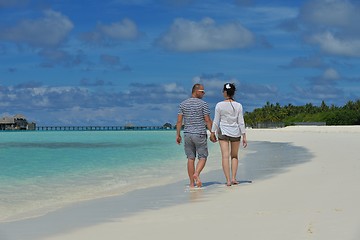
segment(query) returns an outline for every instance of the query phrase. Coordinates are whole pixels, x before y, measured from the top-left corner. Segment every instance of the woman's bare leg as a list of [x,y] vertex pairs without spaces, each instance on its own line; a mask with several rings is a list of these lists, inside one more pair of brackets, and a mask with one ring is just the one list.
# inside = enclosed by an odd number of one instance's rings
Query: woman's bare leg
[[238,180],[237,182],[236,178],[238,167],[238,152],[240,144],[240,141],[236,142],[231,142],[231,167],[232,175],[231,182],[234,184],[238,184]]
[[229,141],[219,140],[220,148],[221,148],[222,158],[222,165],[224,174],[226,179],[227,185],[228,186],[230,186],[231,185],[230,176],[229,156]]

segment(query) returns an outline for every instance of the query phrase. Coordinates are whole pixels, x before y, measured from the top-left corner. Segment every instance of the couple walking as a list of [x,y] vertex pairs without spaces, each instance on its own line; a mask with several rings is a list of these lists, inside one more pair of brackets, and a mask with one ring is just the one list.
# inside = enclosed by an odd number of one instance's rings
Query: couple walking
[[[205,166],[208,155],[207,140],[207,129],[211,131],[210,140],[214,143],[218,141],[220,145],[222,157],[222,164],[227,186],[235,185],[239,183],[236,179],[236,175],[238,166],[238,152],[240,145],[241,137],[244,148],[247,144],[242,105],[234,100],[234,97],[236,89],[234,84],[230,83],[225,83],[223,89],[224,101],[217,103],[215,110],[215,114],[214,121],[211,120],[209,107],[207,103],[202,100],[205,93],[203,84],[195,84],[192,89],[192,96],[180,103],[176,127],[176,141],[179,145],[182,141],[181,132],[182,125],[184,124],[184,149],[188,160],[187,164],[187,168],[190,181],[190,188],[196,187],[201,187],[202,183],[200,179],[200,174]],[[195,158],[198,157],[198,161],[195,166]]]

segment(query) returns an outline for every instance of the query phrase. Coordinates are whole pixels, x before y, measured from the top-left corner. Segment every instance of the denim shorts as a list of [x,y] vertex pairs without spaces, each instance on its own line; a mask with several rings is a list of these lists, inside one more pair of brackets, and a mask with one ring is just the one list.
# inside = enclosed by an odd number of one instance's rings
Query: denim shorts
[[184,133],[184,145],[185,153],[188,159],[195,159],[197,154],[198,159],[207,159],[208,155],[207,139],[207,135],[205,134],[198,134]]

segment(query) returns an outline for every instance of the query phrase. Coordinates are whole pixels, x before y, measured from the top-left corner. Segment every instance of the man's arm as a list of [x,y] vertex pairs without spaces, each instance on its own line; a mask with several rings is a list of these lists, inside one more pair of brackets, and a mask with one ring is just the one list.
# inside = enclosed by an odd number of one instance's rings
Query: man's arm
[[206,125],[208,130],[211,131],[212,127],[212,121],[209,115],[205,115],[204,118]]
[[181,142],[181,134],[180,134],[182,126],[183,119],[183,115],[182,114],[178,114],[176,126],[176,140],[177,144],[180,144]]
[[[204,117],[207,128],[210,132],[211,132],[212,128],[212,121],[209,115],[205,115],[205,117]],[[211,136],[210,134],[210,139],[212,142],[216,142],[217,140],[215,134],[216,133],[211,133]]]

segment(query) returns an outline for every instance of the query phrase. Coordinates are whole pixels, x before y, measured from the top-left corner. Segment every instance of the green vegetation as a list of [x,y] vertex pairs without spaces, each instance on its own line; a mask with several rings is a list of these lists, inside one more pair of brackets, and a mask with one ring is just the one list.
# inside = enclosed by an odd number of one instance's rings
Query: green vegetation
[[259,123],[283,123],[287,126],[299,122],[324,122],[328,125],[360,125],[360,100],[355,101],[357,102],[349,101],[344,106],[340,107],[332,105],[328,107],[323,100],[320,106],[314,106],[313,104],[309,103],[303,106],[296,106],[289,104],[281,107],[279,103],[273,104],[267,102],[265,106],[256,109],[252,112],[246,112],[244,116],[245,120],[247,126],[255,126]]

